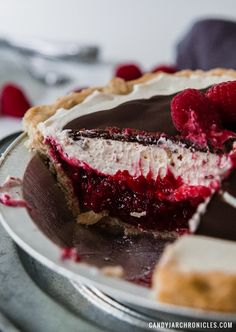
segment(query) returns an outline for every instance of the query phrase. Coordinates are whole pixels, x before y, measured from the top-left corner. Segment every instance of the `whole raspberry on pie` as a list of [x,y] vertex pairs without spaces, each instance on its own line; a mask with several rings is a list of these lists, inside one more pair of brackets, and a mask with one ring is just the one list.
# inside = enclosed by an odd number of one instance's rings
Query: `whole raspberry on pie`
[[207,90],[206,95],[211,102],[215,105],[219,111],[221,119],[222,119],[223,123],[229,124],[233,122],[235,123],[236,121],[236,81],[230,81],[214,85],[210,88]]
[[213,102],[207,95],[195,89],[186,89],[175,96],[171,103],[171,114],[173,122],[177,130],[181,132],[182,135],[194,142],[206,146],[210,142],[214,146],[220,148],[226,141],[235,136],[233,132],[227,130],[223,130],[218,105]]
[[188,133],[193,132],[204,131],[208,130],[212,126],[218,127],[220,124],[220,120],[217,109],[205,95],[205,94],[195,89],[187,89],[182,92],[176,95],[173,99],[171,103],[171,114],[173,122],[177,130],[183,133]]

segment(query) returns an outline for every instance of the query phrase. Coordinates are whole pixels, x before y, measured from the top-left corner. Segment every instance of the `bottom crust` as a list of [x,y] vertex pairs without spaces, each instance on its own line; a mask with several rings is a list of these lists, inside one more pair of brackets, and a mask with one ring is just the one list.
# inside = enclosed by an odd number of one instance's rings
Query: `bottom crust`
[[137,236],[141,234],[151,235],[155,238],[157,238],[161,240],[172,241],[178,238],[179,234],[175,231],[167,231],[147,230],[141,229],[139,228],[124,222],[121,219],[109,216],[107,216],[102,218],[99,222],[102,225],[106,227],[113,228],[114,228],[123,232],[125,236],[132,235],[137,235]]

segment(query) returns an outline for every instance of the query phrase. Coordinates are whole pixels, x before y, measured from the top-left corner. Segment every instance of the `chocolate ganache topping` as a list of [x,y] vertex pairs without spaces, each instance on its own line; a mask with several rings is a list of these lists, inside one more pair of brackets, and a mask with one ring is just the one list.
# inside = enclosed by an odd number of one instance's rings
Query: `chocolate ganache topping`
[[176,135],[178,133],[172,122],[170,110],[170,103],[174,95],[168,96],[155,96],[149,99],[142,99],[126,102],[112,109],[96,112],[82,116],[68,123],[64,128],[65,129],[79,130],[83,128],[90,129],[98,128],[103,129],[107,127],[133,128],[150,132],[161,132],[170,135]]
[[210,201],[204,214],[201,216],[199,225],[196,231],[196,234],[209,236],[223,239],[232,240],[236,241],[236,171],[234,170],[230,177],[224,182],[222,186],[220,191],[215,193]]

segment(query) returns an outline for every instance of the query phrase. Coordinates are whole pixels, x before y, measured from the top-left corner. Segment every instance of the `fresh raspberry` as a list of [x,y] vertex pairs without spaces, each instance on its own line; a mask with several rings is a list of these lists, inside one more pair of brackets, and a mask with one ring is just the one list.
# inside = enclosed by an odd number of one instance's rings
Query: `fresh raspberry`
[[137,65],[133,64],[129,63],[131,64],[123,64],[118,66],[115,70],[115,77],[118,77],[123,79],[126,81],[134,80],[137,79],[142,76],[142,72],[140,68]]
[[214,85],[210,88],[207,90],[206,95],[216,106],[219,110],[219,113],[223,123],[230,124],[235,123],[236,121],[236,81],[230,81]]
[[178,94],[172,99],[171,106],[171,114],[173,122],[177,130],[180,131],[183,136],[194,142],[205,146],[209,143],[216,148],[222,148],[222,147],[226,141],[236,138],[236,134],[233,132],[222,128],[220,116],[218,110],[217,105],[209,99],[206,95],[195,89],[186,89]]
[[152,70],[153,74],[154,73],[159,71],[171,74],[175,73],[177,70],[177,68],[173,66],[169,65],[161,65],[154,67]]
[[204,131],[208,131],[212,126],[219,127],[220,125],[220,121],[217,109],[205,95],[198,90],[194,89],[186,89],[178,94],[172,99],[171,106],[171,114],[173,122],[177,130],[184,134],[198,132],[198,130]]
[[20,118],[24,116],[25,112],[31,107],[30,103],[21,88],[14,84],[7,84],[3,86],[1,93],[0,101],[1,113],[4,115]]

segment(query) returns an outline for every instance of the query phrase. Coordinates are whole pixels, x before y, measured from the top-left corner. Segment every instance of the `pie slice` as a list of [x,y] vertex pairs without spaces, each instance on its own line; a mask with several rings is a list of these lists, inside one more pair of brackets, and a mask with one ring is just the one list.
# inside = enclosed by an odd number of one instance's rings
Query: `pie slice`
[[[55,175],[65,194],[65,200],[79,224],[91,225],[99,222],[111,227],[118,225],[123,227],[125,231],[135,233],[150,232],[159,237],[172,238],[178,237],[177,241],[167,247],[153,275],[153,286],[157,301],[212,310],[229,311],[236,311],[236,268],[235,264],[236,248],[235,216],[236,212],[235,170],[235,114],[232,105],[234,98],[229,98],[228,89],[224,102],[219,86],[211,90],[212,97],[218,102],[215,116],[207,103],[205,95],[196,90],[187,91],[190,104],[176,97],[174,105],[172,102],[178,92],[190,88],[201,90],[220,82],[235,81],[236,72],[232,70],[215,69],[207,72],[197,71],[184,71],[173,74],[149,74],[136,81],[126,82],[121,79],[114,79],[106,87],[90,89],[61,98],[52,105],[34,107],[27,112],[24,119],[25,130],[29,135],[28,146],[42,156],[49,168]],[[216,120],[223,99],[224,122],[222,127]],[[171,105],[177,110],[175,114],[171,114]],[[196,235],[185,235],[179,238],[181,234],[189,232]]]
[[24,119],[25,128],[29,136],[29,146],[41,154],[55,174],[65,193],[66,201],[73,212],[78,223],[90,225],[100,221],[109,225],[120,224],[127,230],[134,232],[150,231],[164,237],[175,237],[180,233],[189,231],[188,222],[200,204],[212,195],[220,186],[221,182],[229,173],[232,167],[232,161],[230,157],[231,146],[225,146],[221,149],[216,149],[209,144],[203,147],[179,135],[173,124],[170,114],[170,102],[174,94],[188,87],[203,89],[213,84],[235,79],[235,72],[230,70],[214,70],[209,72],[191,71],[180,72],[173,75],[160,73],[147,75],[136,81],[126,82],[120,79],[114,79],[106,88],[89,89],[64,97],[52,105],[35,107],[29,110]]

